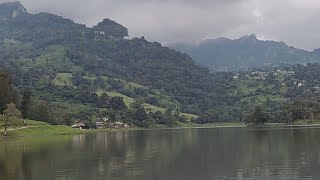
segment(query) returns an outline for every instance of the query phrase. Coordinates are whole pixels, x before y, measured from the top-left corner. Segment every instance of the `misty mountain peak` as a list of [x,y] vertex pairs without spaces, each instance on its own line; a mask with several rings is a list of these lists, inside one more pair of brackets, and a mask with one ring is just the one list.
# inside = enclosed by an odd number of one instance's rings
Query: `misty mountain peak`
[[255,34],[250,34],[252,35],[246,35],[240,38],[238,39],[242,41],[247,41],[256,42],[258,40]]
[[94,30],[98,32],[101,32],[106,35],[108,36],[119,37],[124,38],[122,37],[128,36],[128,29],[120,24],[114,21],[107,18],[101,22],[97,24],[97,25],[93,27],[93,31]]
[[187,49],[182,46],[171,46],[175,49],[188,54],[198,63],[207,66],[213,70],[236,70],[245,69],[249,67],[259,67],[268,64],[305,64],[311,62],[319,61],[320,54],[320,50],[316,50],[311,54],[310,52],[292,47],[289,46],[283,42],[279,42],[270,40],[258,40],[256,36],[253,34],[251,35],[247,35],[240,38],[231,40],[224,38],[220,38],[213,40],[208,40],[201,42],[199,46],[191,47]]
[[23,5],[18,1],[14,1],[16,2],[8,2],[0,4],[0,19],[9,19],[14,18],[22,14],[28,13],[27,12],[27,11]]

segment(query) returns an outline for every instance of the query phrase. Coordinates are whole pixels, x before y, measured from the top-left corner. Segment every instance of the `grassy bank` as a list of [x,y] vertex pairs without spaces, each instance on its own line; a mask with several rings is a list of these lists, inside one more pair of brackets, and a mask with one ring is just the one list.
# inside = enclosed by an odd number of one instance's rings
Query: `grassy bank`
[[[29,127],[22,129],[15,129],[11,130],[8,132],[8,136],[13,137],[17,137],[36,136],[47,136],[66,135],[79,134],[92,133],[96,131],[92,130],[85,130],[73,129],[67,126],[57,125],[56,126],[50,125],[44,125],[46,126],[41,126]],[[3,131],[2,134],[4,133]]]
[[299,121],[295,121],[292,125],[320,125],[320,120],[297,120]]
[[[224,122],[204,124],[198,124],[189,122],[185,123],[178,122],[171,126],[159,125],[155,125],[147,129],[134,127],[127,129],[112,129],[94,130],[96,129],[88,130],[84,130],[74,129],[67,126],[59,125],[50,125],[46,123],[28,120],[26,120],[24,125],[22,126],[9,127],[8,137],[23,137],[46,136],[70,135],[82,134],[95,133],[101,131],[121,131],[144,130],[160,129],[181,128],[219,128],[242,127],[246,127],[245,123],[239,122]],[[289,126],[320,126],[320,120],[316,121],[297,121],[291,125],[281,123],[271,124],[266,124],[262,126],[266,127]],[[0,135],[4,135],[3,129],[0,129]],[[2,126],[0,123],[0,127]]]
[[[29,136],[44,136],[65,135],[78,134],[91,133],[95,131],[91,130],[85,130],[73,129],[67,126],[61,125],[56,125],[54,126],[47,123],[37,121],[17,119],[19,118],[11,120],[8,129],[8,136],[13,137],[17,137],[24,136],[22,137]],[[0,122],[0,133],[3,137],[4,133],[4,126],[3,122]]]
[[171,126],[160,125],[158,124],[154,125],[152,128],[156,129],[167,128],[215,128],[232,127],[246,127],[246,125],[244,123],[240,122],[222,122],[212,123],[204,124],[200,124],[189,122],[184,123],[180,122],[175,122],[177,123]]
[[[46,123],[42,122],[35,121],[29,120],[24,121],[20,119],[16,119],[16,120],[12,122],[8,132],[8,137],[19,137],[42,136],[51,136],[64,135],[83,134],[94,133],[100,131],[118,131],[127,130],[125,131],[132,130],[145,130],[142,128],[133,127],[128,129],[112,129],[94,130],[96,129],[88,130],[84,130],[74,129],[67,126],[59,125],[50,125]],[[237,122],[233,123],[233,122],[218,123],[204,124],[198,124],[189,122],[185,123],[178,122],[172,126],[160,125],[155,125],[149,129],[157,129],[180,128],[208,128],[231,127],[245,127],[244,123]],[[4,133],[3,124],[0,123],[0,133],[3,137]]]

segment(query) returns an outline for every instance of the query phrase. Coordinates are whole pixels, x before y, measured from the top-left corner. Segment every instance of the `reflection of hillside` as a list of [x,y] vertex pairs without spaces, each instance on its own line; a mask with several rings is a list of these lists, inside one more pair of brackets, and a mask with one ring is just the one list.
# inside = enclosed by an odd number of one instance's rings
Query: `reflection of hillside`
[[[68,151],[71,147],[67,144],[70,137],[64,136],[66,137],[54,138],[48,138],[20,139],[16,140],[4,141],[0,141],[0,179],[16,180],[14,179],[31,180],[36,179],[37,176],[50,175],[50,172],[48,172],[48,166],[52,160],[57,157],[64,158],[64,154],[60,154],[60,149],[63,149],[63,151]],[[58,146],[60,148],[55,148]],[[54,173],[52,171],[51,175]]]
[[113,179],[120,180],[128,179],[151,180],[156,179],[179,180],[239,178],[274,179],[297,179],[304,176],[320,177],[318,170],[320,166],[320,142],[318,138],[320,134],[320,129],[283,130],[223,129],[187,129],[181,130],[138,131],[130,132],[103,132],[92,135],[82,135],[71,137],[66,136],[49,139],[22,140],[4,142],[0,142],[0,179],[16,180],[27,180],[58,179],[75,180],[98,179]]
[[[139,131],[135,132],[118,132],[97,134],[96,138],[98,139],[100,143],[98,143],[101,149],[106,150],[103,155],[99,155],[100,159],[106,163],[102,163],[105,170],[105,174],[100,174],[100,178],[112,178],[116,177],[119,179],[124,179],[127,177],[140,177],[152,172],[153,170],[167,165],[171,163],[175,156],[182,154],[182,148],[189,146],[192,141],[192,135],[189,133],[184,131],[180,132],[164,131]],[[103,147],[110,147],[107,149],[103,149]],[[100,137],[105,137],[105,141],[104,139]],[[101,170],[101,163],[99,167]]]

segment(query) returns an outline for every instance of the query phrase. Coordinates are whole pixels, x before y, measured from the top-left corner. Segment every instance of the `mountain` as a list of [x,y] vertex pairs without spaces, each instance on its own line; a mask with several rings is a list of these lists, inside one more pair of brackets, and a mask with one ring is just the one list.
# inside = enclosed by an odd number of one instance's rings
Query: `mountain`
[[288,64],[304,64],[308,63],[319,62],[320,58],[316,53],[311,53],[307,51],[288,46],[284,42],[266,41],[258,40],[255,35],[251,35],[247,36],[244,36],[238,39],[233,40],[225,38],[221,38],[205,40],[197,45],[175,44],[169,46],[173,48],[189,55],[197,62],[208,67],[213,70],[223,71],[234,70],[256,67],[267,65]]
[[17,1],[18,2],[12,2],[4,3],[0,5],[0,19],[4,20],[14,18],[19,15],[27,13],[27,11],[21,3]]
[[[21,110],[23,117],[55,124],[63,124],[70,125],[82,120],[92,128],[96,121],[106,118],[112,121],[120,121],[141,127],[147,127],[158,124],[170,126],[193,122],[202,123],[233,121],[243,121],[250,112],[256,105],[263,106],[272,116],[271,122],[291,122],[287,119],[313,119],[319,117],[320,98],[319,89],[319,65],[314,64],[278,67],[268,66],[258,69],[236,73],[228,72],[211,72],[206,68],[199,66],[187,55],[163,46],[159,43],[146,41],[143,37],[130,39],[126,38],[127,30],[124,26],[106,18],[96,26],[90,28],[59,16],[47,13],[31,14],[26,11],[20,3],[13,2],[0,5],[0,12],[7,12],[2,14],[0,21],[0,115],[5,108],[5,105],[12,102]],[[311,62],[319,56],[320,49],[310,52],[289,47],[285,43],[269,41],[261,41],[253,35],[234,40],[221,38],[204,42],[201,46],[208,47],[205,52],[219,56],[215,69],[236,69],[240,66],[251,65],[255,63],[258,67],[266,62],[270,63],[288,62],[293,63],[304,62]],[[211,52],[210,46],[216,47],[215,53]],[[238,56],[238,63],[232,60]]]
[[[101,112],[107,111],[108,115],[114,117],[114,113],[121,119],[139,120],[143,125],[146,116],[143,111],[132,112],[125,110],[121,101],[123,101],[129,109],[134,101],[141,102],[147,111],[173,111],[186,113],[195,117],[219,107],[234,105],[239,101],[231,93],[233,87],[230,83],[230,74],[211,74],[208,69],[198,66],[189,56],[163,46],[159,43],[146,41],[143,37],[128,40],[123,37],[127,35],[127,29],[116,22],[106,19],[93,28],[89,28],[84,25],[75,23],[71,20],[55,15],[47,13],[31,14],[23,10],[19,3],[14,2],[0,5],[0,12],[6,12],[10,6],[12,10],[22,9],[14,18],[4,18],[0,20],[0,67],[10,73],[17,87],[21,90],[27,88],[31,90],[36,98],[49,103],[50,108],[69,113],[74,118],[84,118],[101,116]],[[156,116],[152,118],[162,122],[168,122],[168,118],[161,120]],[[122,100],[116,99],[110,100],[110,97],[122,97]],[[142,118],[134,118],[137,114]],[[65,113],[58,113],[57,116]]]
[[93,29],[94,30],[105,35],[107,35],[115,37],[123,38],[127,36],[128,36],[128,29],[121,25],[116,22],[109,19],[105,19],[101,22],[97,24],[99,25],[94,26]]

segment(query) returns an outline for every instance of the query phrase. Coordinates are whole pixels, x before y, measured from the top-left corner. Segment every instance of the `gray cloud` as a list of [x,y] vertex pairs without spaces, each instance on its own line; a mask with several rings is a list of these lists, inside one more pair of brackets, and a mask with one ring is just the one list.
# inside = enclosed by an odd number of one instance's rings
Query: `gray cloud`
[[231,38],[237,38],[246,34],[257,34],[258,38],[265,39],[272,39],[286,42],[290,45],[306,49],[311,49],[320,47],[320,26],[316,21],[320,16],[320,0],[204,0],[89,0],[20,0],[31,13],[37,13],[43,11],[61,15],[67,18],[70,18],[77,22],[91,26],[96,24],[102,19],[106,17],[115,20],[128,28],[131,36],[140,36],[144,35],[148,40],[155,41],[159,41],[163,43],[182,42],[195,42],[207,38],[213,38],[223,36]]

